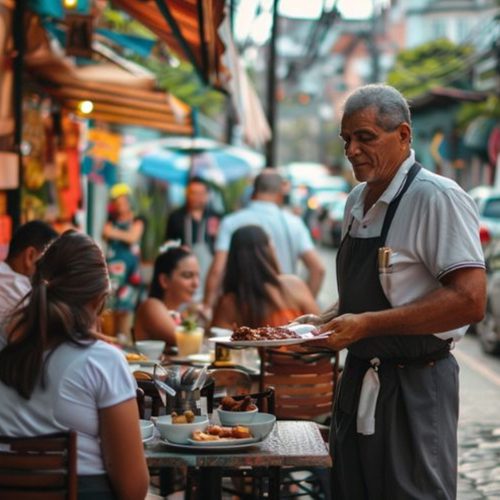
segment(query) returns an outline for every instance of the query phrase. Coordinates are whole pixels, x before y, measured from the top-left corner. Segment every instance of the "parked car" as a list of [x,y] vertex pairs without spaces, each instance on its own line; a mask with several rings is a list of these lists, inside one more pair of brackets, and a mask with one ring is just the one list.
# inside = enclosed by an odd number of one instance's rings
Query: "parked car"
[[303,213],[303,217],[306,224],[310,230],[314,238],[318,240],[320,239],[319,221],[327,209],[328,206],[335,202],[340,198],[344,198],[350,190],[350,185],[342,176],[329,176],[324,178],[312,180],[307,186],[307,191],[305,211]]
[[488,186],[480,186],[469,191],[469,194],[478,206],[480,221],[480,237],[484,249],[494,238],[500,238],[500,191],[496,190]]
[[341,241],[342,226],[347,196],[345,193],[338,193],[336,199],[328,203],[323,209],[318,216],[319,226],[319,240],[323,245],[338,248]]
[[487,268],[487,303],[485,316],[482,321],[474,325],[474,329],[480,342],[483,351],[489,354],[500,354],[500,237],[491,241],[485,253],[486,264]]

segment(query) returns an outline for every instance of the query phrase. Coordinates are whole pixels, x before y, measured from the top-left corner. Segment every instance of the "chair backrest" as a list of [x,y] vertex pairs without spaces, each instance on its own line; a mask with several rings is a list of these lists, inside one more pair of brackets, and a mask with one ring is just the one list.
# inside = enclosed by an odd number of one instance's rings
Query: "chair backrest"
[[217,399],[227,395],[231,396],[250,393],[252,388],[252,379],[247,373],[241,370],[228,368],[222,368],[220,369],[215,369],[210,371],[210,375],[214,382],[214,398]]
[[0,499],[5,500],[77,500],[77,463],[76,432],[69,431],[62,433],[57,433],[25,438],[0,436]]
[[337,376],[338,354],[333,352],[325,352],[305,353],[292,351],[272,350],[263,350],[261,354],[261,387],[271,386],[275,388],[275,407],[276,416],[280,419],[325,419],[330,415]]
[[136,378],[137,386],[143,392],[137,392],[137,399],[140,416],[147,419],[152,416],[158,416],[162,413],[162,409],[165,407],[159,392],[153,380],[140,379]]

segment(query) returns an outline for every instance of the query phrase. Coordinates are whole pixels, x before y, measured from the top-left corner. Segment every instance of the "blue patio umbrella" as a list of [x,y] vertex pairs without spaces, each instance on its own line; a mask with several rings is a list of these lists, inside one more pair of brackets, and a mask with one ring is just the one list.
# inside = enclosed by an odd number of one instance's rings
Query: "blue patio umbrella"
[[221,145],[220,147],[202,148],[187,148],[167,149],[163,147],[150,152],[142,157],[139,170],[142,174],[171,183],[186,184],[189,176],[198,176],[208,181],[220,186],[248,176],[252,173],[252,164],[245,158],[237,154],[230,149]]
[[142,157],[139,168],[139,172],[146,176],[173,184],[186,185],[189,175],[190,160],[188,156],[167,150],[163,149],[146,154]]

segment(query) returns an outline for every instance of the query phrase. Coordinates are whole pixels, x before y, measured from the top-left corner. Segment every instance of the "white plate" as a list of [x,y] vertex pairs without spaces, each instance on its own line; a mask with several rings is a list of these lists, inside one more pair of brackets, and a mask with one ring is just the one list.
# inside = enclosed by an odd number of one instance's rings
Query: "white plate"
[[237,347],[274,347],[290,345],[305,343],[310,339],[302,338],[289,338],[285,339],[265,340],[257,340],[249,341],[239,340],[235,341],[231,340],[231,337],[216,337],[207,339],[212,342],[222,343]]
[[203,448],[210,447],[223,447],[234,446],[234,445],[238,446],[243,444],[254,443],[258,441],[258,439],[254,437],[249,438],[233,439],[228,438],[224,438],[217,441],[198,441],[191,439],[188,440],[191,446],[199,446]]
[[220,337],[224,337],[232,334],[232,331],[229,329],[217,327],[211,327],[209,332],[216,336]]
[[257,441],[257,438],[251,438],[247,439],[236,439],[217,442],[211,441],[203,442],[191,441],[197,444],[176,444],[164,439],[160,439],[160,442],[170,447],[175,449],[195,451],[229,451],[243,449],[258,445],[263,441]]
[[325,335],[315,335],[311,332],[316,329],[313,325],[303,324],[285,326],[290,330],[295,331],[301,338],[290,338],[270,340],[237,340],[235,341],[231,340],[231,336],[221,337],[213,337],[208,339],[208,341],[229,344],[236,347],[273,347],[300,344],[313,340],[315,340],[328,337]]

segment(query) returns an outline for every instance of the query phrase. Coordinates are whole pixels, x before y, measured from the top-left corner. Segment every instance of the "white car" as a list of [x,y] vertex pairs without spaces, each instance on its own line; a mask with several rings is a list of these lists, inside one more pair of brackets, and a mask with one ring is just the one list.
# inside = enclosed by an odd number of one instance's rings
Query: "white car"
[[487,246],[493,239],[500,237],[500,191],[488,186],[480,186],[469,191],[469,194],[478,206],[480,221],[480,235],[483,248]]
[[500,239],[492,240],[485,252],[486,263],[487,267],[487,303],[486,312],[483,320],[475,325],[475,330],[478,336],[483,351],[489,354],[500,354]]

